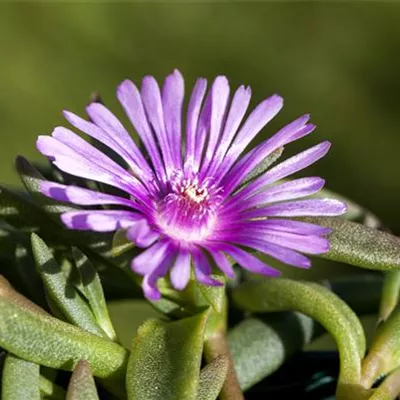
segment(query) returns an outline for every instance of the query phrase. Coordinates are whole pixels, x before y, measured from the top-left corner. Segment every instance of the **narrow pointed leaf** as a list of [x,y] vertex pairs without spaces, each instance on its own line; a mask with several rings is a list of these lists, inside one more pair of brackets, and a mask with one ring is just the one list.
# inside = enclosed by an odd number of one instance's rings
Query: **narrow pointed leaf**
[[101,378],[123,382],[128,355],[127,351],[119,345],[109,340],[90,333],[49,316],[39,315],[19,307],[0,295],[0,346],[22,358],[52,368],[71,371],[80,360],[85,359],[90,363],[94,375]]
[[274,372],[282,365],[287,358],[300,349],[311,340],[314,325],[311,319],[302,314],[287,312],[289,313],[269,314],[263,319],[254,317],[246,319],[234,327],[229,333],[228,340],[231,353],[241,389],[245,390],[249,388]]
[[26,289],[26,292],[33,301],[42,307],[46,307],[46,302],[44,294],[43,285],[40,277],[37,271],[30,245],[25,247],[25,246],[21,244],[17,244],[15,251],[15,266],[18,271],[22,281]]
[[198,390],[196,400],[216,400],[220,392],[226,376],[228,369],[229,364],[229,360],[227,356],[222,355],[215,359],[201,370],[200,375],[199,387]]
[[89,363],[84,360],[80,360],[76,366],[71,377],[67,393],[66,400],[99,400],[95,383],[90,367]]
[[26,194],[16,192],[16,191],[4,186],[0,186],[0,217],[13,226],[19,228],[30,231],[46,223],[58,225],[50,219],[45,212],[38,207]]
[[59,201],[54,200],[42,194],[40,190],[40,186],[42,182],[47,181],[35,167],[27,160],[23,156],[18,156],[15,162],[16,168],[20,176],[21,180],[27,191],[31,194],[34,201],[41,205],[42,208],[58,222],[59,222],[58,214],[65,212],[77,210],[79,207],[73,207],[70,205],[66,205]]
[[63,314],[68,321],[76,325],[89,332],[102,336],[106,335],[98,325],[87,303],[76,290],[68,278],[71,271],[68,271],[72,265],[64,263],[64,269],[56,262],[50,250],[42,239],[35,234],[32,234],[32,248],[38,271],[41,276],[48,295]]
[[197,395],[204,334],[205,327],[208,315],[207,311],[192,317],[166,323],[158,320],[149,320],[142,325],[133,341],[131,354],[128,365],[126,383],[127,387],[128,399],[133,400],[174,400],[178,399],[195,400]]
[[40,400],[40,389],[39,385],[40,377],[40,368],[38,364],[24,360],[12,354],[8,354],[5,361],[2,378],[2,394],[1,398],[4,400],[20,400],[24,399],[35,400]]
[[361,376],[361,360],[365,351],[365,339],[361,325],[358,319],[348,306],[334,294],[324,287],[313,284],[285,279],[276,278],[255,282],[248,282],[233,290],[233,300],[242,309],[254,312],[272,312],[288,310],[295,310],[303,313],[318,321],[335,338],[340,352],[341,366],[339,381],[342,387],[358,384]]
[[400,269],[400,238],[385,232],[369,228],[363,225],[353,222],[338,218],[323,217],[305,218],[304,220],[334,229],[329,236],[330,250],[326,253],[319,256],[321,257],[350,264],[356,266],[369,269],[387,271]]
[[116,334],[110,319],[102,287],[99,276],[97,272],[87,257],[77,248],[73,248],[73,254],[81,281],[80,287],[89,304],[92,312],[98,324],[111,340],[116,340]]

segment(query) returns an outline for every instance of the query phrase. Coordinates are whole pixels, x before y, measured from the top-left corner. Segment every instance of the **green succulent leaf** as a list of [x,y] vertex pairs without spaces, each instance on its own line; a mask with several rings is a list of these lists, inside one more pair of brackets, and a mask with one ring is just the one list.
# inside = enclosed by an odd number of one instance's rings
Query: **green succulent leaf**
[[77,248],[72,248],[73,255],[80,278],[80,283],[79,287],[88,302],[92,312],[98,324],[111,340],[116,340],[116,335],[111,321],[109,315],[102,287],[99,276],[97,272],[87,257]]
[[2,381],[2,394],[1,398],[4,400],[20,400],[24,399],[35,400],[40,400],[40,388],[39,384],[40,378],[40,366],[36,363],[24,360],[12,354],[8,354],[5,361],[3,370]]
[[385,321],[396,307],[398,303],[400,291],[400,271],[391,271],[387,272],[383,283],[382,294],[380,305],[379,314],[379,322]]
[[84,360],[80,360],[76,366],[71,377],[67,393],[66,400],[99,400],[95,383],[91,370],[89,363]]
[[0,296],[0,346],[23,359],[53,368],[71,371],[80,360],[85,359],[90,363],[94,375],[112,381],[117,381],[123,384],[128,355],[127,351],[119,345],[113,342],[56,319],[50,316],[43,315],[24,309],[13,303],[7,298]]
[[64,400],[66,395],[65,390],[59,386],[54,383],[53,381],[46,377],[42,375],[40,375],[40,390],[42,398],[56,400]]
[[383,382],[378,388],[374,390],[374,392],[370,398],[369,396],[369,400],[396,400],[400,394],[400,368],[395,369]]
[[101,336],[105,335],[104,331],[99,327],[91,310],[88,304],[80,295],[71,282],[72,266],[69,262],[65,261],[61,266],[56,262],[51,251],[40,237],[32,233],[32,248],[38,271],[45,287],[48,295],[67,320],[87,331]]
[[254,282],[248,282],[233,290],[233,300],[242,309],[254,312],[274,312],[288,310],[295,310],[303,313],[320,322],[335,339],[339,348],[341,363],[341,367],[339,379],[340,387],[345,387],[359,384],[361,373],[361,361],[365,351],[365,338],[362,326],[354,313],[340,298],[324,287],[317,284],[277,278]]
[[199,387],[198,390],[196,400],[216,400],[220,392],[226,377],[228,369],[229,363],[229,358],[225,355],[221,355],[215,359],[201,370],[200,375]]
[[204,335],[208,314],[208,310],[191,317],[172,322],[164,322],[157,320],[149,320],[140,327],[133,341],[131,354],[128,365],[126,383],[127,387],[128,399],[141,400],[174,400],[179,399],[192,400],[196,399],[198,387]]
[[0,218],[1,218],[12,226],[20,229],[23,231],[31,232],[38,229],[43,224],[49,224],[49,228],[56,226],[58,225],[48,217],[46,213],[35,204],[32,201],[26,194],[18,192],[4,186],[0,186]]
[[222,313],[224,308],[226,291],[225,290],[225,276],[221,271],[217,271],[211,275],[212,278],[220,282],[221,282],[222,286],[214,286],[198,284],[198,288],[206,301],[206,303],[210,305],[216,313]]
[[43,289],[43,285],[39,275],[38,275],[35,263],[33,259],[33,255],[30,247],[21,244],[17,244],[14,252],[15,254],[15,267],[18,271],[25,288],[26,288],[26,292],[33,301],[43,307],[47,306],[44,293]]
[[400,338],[399,334],[400,328],[400,309],[396,308],[391,314],[386,321],[381,323],[378,328],[372,343],[371,344],[368,354],[363,361],[362,368],[362,381],[365,387],[371,387],[377,379],[381,376],[389,373],[400,366]]
[[367,227],[361,224],[334,217],[315,217],[303,219],[332,229],[334,231],[329,235],[330,249],[327,253],[320,255],[320,257],[342,262],[356,266],[369,269],[387,271],[400,269],[400,239],[394,235]]
[[15,290],[7,280],[0,274],[0,297],[3,297],[17,306],[32,312],[44,315],[50,315],[46,311],[25,297]]
[[271,314],[267,315],[263,318],[257,318],[253,317],[246,319],[238,324],[229,332],[228,341],[239,383],[242,390],[246,390],[274,372],[282,365],[287,358],[300,349],[311,340],[314,325],[312,320],[304,315],[299,313],[285,312],[286,313]]
[[58,215],[64,212],[77,210],[79,208],[63,204],[62,202],[54,200],[42,194],[40,190],[40,186],[42,182],[47,181],[41,174],[28,160],[21,156],[17,156],[15,164],[17,170],[20,175],[21,181],[36,203],[40,204],[42,208],[58,222],[59,222]]

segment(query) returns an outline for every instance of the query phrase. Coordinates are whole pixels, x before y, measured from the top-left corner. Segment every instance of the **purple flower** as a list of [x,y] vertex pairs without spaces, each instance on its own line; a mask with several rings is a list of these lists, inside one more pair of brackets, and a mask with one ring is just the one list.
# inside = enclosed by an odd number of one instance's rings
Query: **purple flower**
[[39,136],[36,147],[61,170],[72,175],[100,182],[122,190],[127,196],[121,197],[74,186],[68,186],[52,182],[42,184],[41,191],[51,198],[84,206],[113,206],[109,209],[88,209],[64,213],[61,217],[64,224],[70,229],[106,232],[124,229],[129,240],[144,249],[132,262],[132,270],[143,276],[143,289],[146,297],[157,300],[160,296],[156,281],[169,272],[171,285],[180,291],[187,285],[192,267],[197,281],[206,285],[221,284],[211,277],[213,264],[231,279],[234,275],[229,257],[246,269],[258,274],[277,276],[279,272],[264,263],[250,252],[256,250],[294,267],[309,268],[310,260],[301,253],[318,254],[328,251],[329,243],[325,235],[330,232],[327,228],[291,219],[304,216],[331,216],[343,214],[346,208],[342,202],[331,199],[302,199],[319,192],[325,181],[317,176],[284,181],[280,181],[325,156],[331,144],[325,141],[300,153],[273,167],[247,183],[248,175],[269,156],[287,144],[311,133],[316,127],[310,123],[308,114],[300,117],[243,155],[252,140],[282,108],[283,100],[278,94],[267,98],[245,117],[251,97],[250,88],[242,86],[230,97],[228,80],[222,76],[217,77],[206,95],[207,81],[201,77],[196,83],[191,95],[186,115],[185,130],[182,121],[182,108],[184,97],[184,79],[176,69],[165,81],[161,91],[153,76],[144,77],[140,91],[129,79],[121,83],[117,91],[117,97],[146,150],[145,154],[141,152],[122,123],[101,103],[92,103],[87,108],[90,122],[70,112],[63,113],[71,125],[112,149],[127,164],[125,169],[67,128],[57,126],[51,136]]

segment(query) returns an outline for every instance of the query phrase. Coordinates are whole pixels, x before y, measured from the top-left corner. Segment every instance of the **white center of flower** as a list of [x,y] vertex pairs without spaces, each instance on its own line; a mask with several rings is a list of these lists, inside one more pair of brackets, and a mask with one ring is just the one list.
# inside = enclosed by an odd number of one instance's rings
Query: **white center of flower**
[[216,221],[216,210],[220,200],[218,193],[220,190],[211,184],[211,179],[206,179],[200,182],[197,176],[190,178],[182,177],[182,172],[171,178],[169,191],[159,203],[157,223],[165,234],[179,241],[189,242],[200,241],[206,238],[212,231]]

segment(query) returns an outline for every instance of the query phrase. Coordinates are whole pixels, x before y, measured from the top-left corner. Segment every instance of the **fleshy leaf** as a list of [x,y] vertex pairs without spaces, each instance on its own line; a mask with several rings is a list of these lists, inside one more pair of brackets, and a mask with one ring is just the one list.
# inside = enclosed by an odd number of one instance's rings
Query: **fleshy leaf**
[[373,229],[357,223],[338,218],[324,217],[303,218],[304,220],[333,229],[333,231],[329,236],[330,250],[326,253],[319,256],[321,257],[350,264],[356,266],[369,269],[387,271],[400,269],[400,239],[397,237],[388,233]]
[[392,272],[387,272],[384,281],[382,291],[382,295],[380,304],[379,315],[379,322],[385,321],[396,307],[398,303],[400,291],[400,271],[390,271]]
[[46,311],[25,297],[15,290],[7,280],[0,274],[0,296],[5,298],[17,306],[32,312],[44,315],[50,315]]
[[215,359],[201,370],[200,375],[199,387],[198,390],[196,400],[216,400],[220,392],[226,376],[228,369],[229,364],[229,360],[227,356],[221,355]]
[[132,350],[128,365],[126,383],[127,387],[128,399],[133,400],[173,400],[178,399],[195,400],[197,395],[204,334],[208,314],[208,310],[200,314],[173,322],[164,322],[157,320],[149,320],[140,327],[135,338],[133,339]]
[[400,368],[398,368],[392,372],[374,392],[368,400],[396,400],[400,394]]
[[76,366],[71,377],[67,393],[66,400],[99,400],[95,383],[90,367],[89,363],[84,360],[80,360]]
[[252,317],[244,320],[234,327],[229,333],[228,340],[231,353],[241,389],[245,390],[249,388],[271,374],[279,368],[287,358],[291,356],[294,352],[299,350],[310,341],[313,331],[313,321],[302,314],[289,312],[269,315],[264,319]]
[[223,310],[225,298],[226,291],[225,290],[225,276],[221,272],[217,271],[211,275],[211,278],[223,283],[223,285],[219,286],[202,285],[202,284],[197,285],[199,289],[207,303],[211,306],[216,313],[221,313]]
[[400,338],[399,334],[400,328],[400,309],[396,308],[388,318],[387,320],[379,325],[372,343],[369,350],[368,354],[363,361],[362,368],[362,381],[365,387],[371,387],[379,377],[386,374],[399,367],[400,367]]
[[99,327],[86,301],[80,295],[72,284],[69,279],[72,265],[66,262],[61,266],[56,262],[50,250],[42,239],[35,234],[32,234],[32,248],[38,271],[42,279],[48,295],[53,301],[57,307],[68,321],[78,326],[87,331],[101,336],[105,335],[104,331]]
[[32,201],[25,193],[19,193],[13,190],[3,186],[0,186],[0,218],[2,218],[11,225],[17,228],[20,228],[26,231],[31,231],[36,229],[43,224],[51,224],[47,227],[57,226],[57,224],[48,217],[46,213],[35,204]]
[[49,316],[41,315],[22,309],[4,297],[0,296],[0,346],[26,360],[53,368],[71,371],[80,360],[85,359],[90,363],[94,375],[101,378],[123,382],[128,356],[127,351],[119,345],[109,340],[90,333]]
[[40,377],[40,368],[38,364],[24,360],[12,354],[8,354],[5,361],[2,378],[2,394],[1,398],[4,400],[20,400],[24,399],[35,400],[40,400],[40,389],[39,385]]
[[44,308],[46,306],[46,302],[45,297],[43,291],[43,285],[37,271],[32,252],[30,248],[30,244],[26,247],[20,244],[17,244],[15,250],[15,267],[18,271],[27,293],[31,299]]
[[294,310],[304,313],[322,324],[335,339],[339,349],[341,365],[338,390],[349,390],[359,384],[361,373],[361,360],[365,351],[365,339],[362,326],[354,313],[341,299],[324,287],[314,284],[286,279],[275,278],[256,282],[248,282],[233,290],[233,300],[242,309],[254,312],[274,312],[288,310]]
[[33,165],[22,156],[18,156],[15,162],[16,168],[20,176],[21,180],[27,191],[31,194],[34,201],[41,205],[44,210],[55,218],[59,222],[58,215],[64,212],[73,211],[78,209],[78,207],[73,207],[69,205],[66,205],[59,201],[54,200],[42,194],[40,190],[40,184],[45,181],[47,181]]
[[57,385],[49,379],[46,377],[42,375],[40,375],[40,390],[42,398],[46,399],[63,400],[65,399],[66,394],[64,389]]
[[84,295],[87,300],[96,320],[98,324],[111,340],[116,340],[116,335],[108,313],[108,311],[104,295],[99,276],[98,276],[97,272],[87,257],[77,248],[73,248],[73,254],[81,281],[80,287]]

